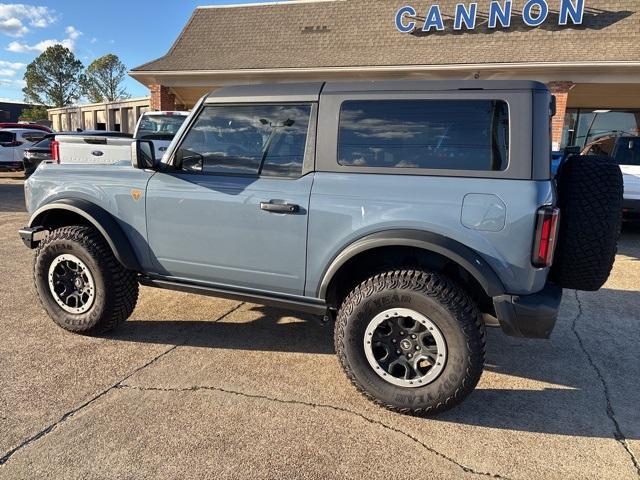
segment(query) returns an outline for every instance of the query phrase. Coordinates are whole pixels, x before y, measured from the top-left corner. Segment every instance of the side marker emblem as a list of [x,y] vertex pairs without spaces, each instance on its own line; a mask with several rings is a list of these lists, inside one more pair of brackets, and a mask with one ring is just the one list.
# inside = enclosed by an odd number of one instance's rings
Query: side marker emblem
[[132,189],[131,191],[131,195],[134,200],[137,201],[141,198],[143,192],[137,189]]

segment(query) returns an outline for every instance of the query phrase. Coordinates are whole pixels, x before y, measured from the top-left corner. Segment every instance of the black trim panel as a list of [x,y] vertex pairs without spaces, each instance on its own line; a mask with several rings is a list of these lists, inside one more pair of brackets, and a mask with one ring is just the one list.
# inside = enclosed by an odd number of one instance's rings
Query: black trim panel
[[529,338],[549,338],[556,322],[563,291],[560,287],[548,283],[543,290],[537,293],[529,295],[504,295],[498,296],[493,299],[497,317],[503,332],[510,336]]
[[114,217],[106,210],[86,200],[73,198],[75,199],[61,199],[43,206],[38,209],[32,216],[29,222],[29,227],[47,227],[41,223],[47,213],[57,210],[68,211],[80,215],[92,224],[102,235],[106,240],[113,252],[117,260],[127,269],[140,272],[142,269],[135,255],[128,239]]
[[477,253],[460,243],[450,238],[431,232],[408,230],[388,230],[369,235],[356,241],[344,249],[332,262],[326,270],[321,283],[317,291],[319,298],[326,299],[327,290],[333,277],[346,262],[357,255],[370,249],[391,246],[411,246],[434,252],[450,259],[468,271],[484,289],[488,296],[493,297],[504,294],[505,290],[501,281],[494,271]]
[[180,281],[163,277],[154,277],[144,276],[140,278],[140,284],[151,287],[197,294],[207,296],[243,301],[282,308],[299,312],[305,312],[320,315],[325,315],[327,311],[326,303],[320,299],[292,295],[280,294],[237,288],[232,289],[224,286],[199,284],[200,283]]
[[627,213],[640,214],[640,199],[624,199],[623,202],[623,209],[624,213]]

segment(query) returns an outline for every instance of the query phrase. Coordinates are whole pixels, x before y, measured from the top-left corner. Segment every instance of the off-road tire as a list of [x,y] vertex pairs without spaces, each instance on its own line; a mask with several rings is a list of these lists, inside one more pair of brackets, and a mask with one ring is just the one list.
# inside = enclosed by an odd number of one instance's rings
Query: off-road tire
[[562,166],[558,177],[559,207],[561,213],[557,247],[551,273],[552,281],[563,288],[588,291],[595,291],[601,288],[607,280],[611,272],[617,251],[617,246],[622,224],[623,196],[623,178],[619,167],[609,157],[599,156],[576,156],[569,158]]
[[[423,416],[433,415],[454,407],[473,391],[479,380],[483,370],[485,354],[485,328],[477,308],[467,293],[441,274],[418,270],[397,270],[376,275],[359,284],[345,299],[339,311],[335,327],[335,347],[340,362],[348,378],[365,397],[390,410],[402,413]],[[443,371],[431,384],[413,388],[393,385],[380,377],[374,370],[366,358],[364,347],[365,330],[372,318],[381,312],[392,308],[409,308],[429,318],[443,334],[447,345],[447,360]]]
[[[112,330],[128,319],[136,305],[139,289],[136,273],[124,268],[117,260],[103,237],[93,228],[85,226],[67,226],[52,231],[38,246],[34,261],[34,281],[41,304],[56,324],[68,331],[89,335],[97,335]],[[71,254],[78,258],[90,269],[95,285],[95,298],[89,310],[80,314],[69,313],[61,308],[55,301],[48,284],[49,267],[58,255]]]

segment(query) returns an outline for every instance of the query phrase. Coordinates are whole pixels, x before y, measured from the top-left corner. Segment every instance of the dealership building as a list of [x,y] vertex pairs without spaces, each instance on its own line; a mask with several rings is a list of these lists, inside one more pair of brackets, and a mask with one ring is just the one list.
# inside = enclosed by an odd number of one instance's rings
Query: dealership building
[[593,136],[609,132],[639,133],[640,123],[640,0],[476,0],[470,3],[459,0],[406,1],[366,0],[318,0],[239,5],[198,7],[166,55],[133,69],[129,74],[150,88],[152,110],[190,109],[204,93],[224,85],[269,82],[286,82],[322,80],[429,79],[530,79],[545,82],[557,97],[557,114],[553,121],[553,147],[588,143]]

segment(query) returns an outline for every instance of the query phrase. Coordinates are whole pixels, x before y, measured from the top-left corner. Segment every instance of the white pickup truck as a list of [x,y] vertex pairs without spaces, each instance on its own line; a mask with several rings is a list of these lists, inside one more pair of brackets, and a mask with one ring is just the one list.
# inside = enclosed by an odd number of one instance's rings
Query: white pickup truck
[[[59,163],[107,163],[131,162],[131,135],[123,134],[119,135],[115,132],[111,135],[93,135],[88,131],[86,135],[81,132],[67,135],[63,134],[57,135],[52,145],[53,160]],[[175,111],[177,112],[148,112],[143,114],[138,122],[132,139],[153,140],[157,159],[161,158],[189,113]]]
[[622,135],[614,134],[602,136],[586,146],[581,153],[583,155],[605,155],[611,157],[620,167],[623,174],[624,182],[624,202],[623,211],[626,218],[634,220],[640,219],[640,136],[633,132],[624,132]]

